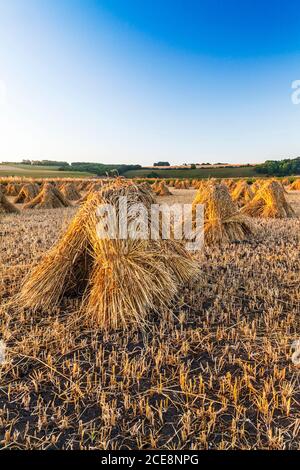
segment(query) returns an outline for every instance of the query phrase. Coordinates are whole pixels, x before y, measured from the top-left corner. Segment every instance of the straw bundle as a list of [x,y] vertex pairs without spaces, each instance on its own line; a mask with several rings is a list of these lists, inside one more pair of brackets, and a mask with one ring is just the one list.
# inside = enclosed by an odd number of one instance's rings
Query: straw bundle
[[278,180],[280,181],[277,180],[278,184],[280,185],[284,193],[284,194],[288,194],[287,188],[284,186],[286,185],[284,185],[282,180]]
[[20,190],[21,190],[22,186],[20,183],[9,183],[6,188],[6,196],[10,196],[14,197],[18,195]]
[[290,190],[300,191],[300,179],[295,180],[289,187],[289,191]]
[[0,191],[0,214],[6,214],[15,213],[19,213],[19,210],[12,204],[8,201],[4,194]]
[[207,185],[208,184],[207,181],[203,180],[199,180],[197,186],[196,184],[195,189],[199,190],[197,191],[202,191]]
[[15,205],[16,204],[20,204],[27,203],[34,199],[39,193],[40,188],[37,184],[33,183],[28,183],[30,184],[25,184],[21,189],[18,195],[14,200]]
[[205,185],[205,181],[202,179],[198,179],[200,180],[195,180],[194,184],[193,185],[194,189],[200,189],[204,186],[202,185]]
[[148,181],[145,181],[139,184],[139,188],[144,190],[148,192],[152,192],[152,188]]
[[72,201],[77,201],[82,198],[81,197],[80,193],[77,191],[76,186],[72,183],[67,183],[63,185],[62,186],[60,191],[67,200]]
[[259,190],[266,184],[270,181],[269,180],[263,179],[259,179],[255,181],[251,186],[252,191],[254,194]]
[[189,189],[190,185],[189,181],[187,180],[176,180],[175,184],[174,185],[175,188],[178,189]]
[[227,186],[230,191],[234,190],[237,184],[237,182],[232,179],[226,179],[222,181],[224,182],[223,183]]
[[79,192],[86,191],[87,188],[89,184],[89,181],[81,181],[78,185],[78,190]]
[[107,182],[97,181],[98,182],[88,182],[88,184],[85,184],[85,189],[81,190],[85,192],[87,193],[80,199],[80,201],[81,203],[86,201],[91,194],[97,191],[101,190],[101,189]]
[[145,327],[148,310],[156,310],[169,303],[177,291],[180,284],[196,274],[198,267],[187,252],[177,242],[168,240],[157,240],[109,239],[98,236],[97,227],[103,229],[106,222],[97,215],[97,208],[102,204],[111,204],[116,210],[118,224],[121,220],[118,206],[119,198],[126,195],[129,211],[129,222],[134,219],[133,208],[134,203],[143,203],[149,211],[154,201],[151,192],[142,187],[126,182],[118,181],[93,194],[79,211],[70,225],[66,233],[52,250],[33,271],[26,281],[18,298],[19,303],[34,310],[41,308],[47,309],[57,306],[65,295],[80,295],[82,299],[81,309],[87,321],[103,329],[127,328],[132,325]]
[[[81,198],[79,202],[82,204],[86,202],[89,198],[90,196],[96,192],[101,191],[101,189],[106,185],[101,183],[93,183],[88,186],[88,192],[82,197]],[[107,182],[106,184],[108,184]]]
[[182,180],[181,183],[181,189],[189,189],[190,187],[190,181],[188,180]]
[[288,186],[292,183],[291,182],[289,178],[283,178],[282,181],[282,185],[284,186]]
[[57,208],[70,207],[70,204],[56,187],[49,183],[45,183],[42,189],[38,195],[32,200],[29,203],[25,204],[24,209],[52,209]]
[[241,209],[243,213],[254,217],[267,218],[295,218],[295,212],[287,201],[282,186],[276,181],[269,181],[261,187],[254,196],[252,200]]
[[158,191],[159,187],[160,187],[161,181],[160,181],[157,179],[151,186],[153,192],[156,193],[154,192]]
[[254,195],[251,189],[250,185],[248,185],[246,181],[239,181],[234,189],[232,190],[231,195],[233,202],[234,202],[239,206],[237,207],[242,207],[250,201],[251,201],[254,196]]
[[226,242],[240,241],[246,239],[254,233],[254,226],[249,218],[239,213],[237,207],[233,202],[230,196],[228,189],[225,185],[215,183],[211,183],[203,189],[198,191],[193,202],[193,209],[198,204],[204,204],[204,237],[207,244]]
[[166,185],[163,181],[161,181],[158,186],[156,190],[155,189],[155,194],[158,196],[168,196],[172,194]]

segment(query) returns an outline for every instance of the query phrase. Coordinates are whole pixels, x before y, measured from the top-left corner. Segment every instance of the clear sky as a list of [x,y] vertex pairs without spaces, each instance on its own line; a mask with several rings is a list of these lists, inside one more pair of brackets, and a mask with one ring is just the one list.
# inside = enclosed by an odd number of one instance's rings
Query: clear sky
[[148,164],[161,160],[168,160],[174,164],[185,162],[223,162],[244,163],[300,156],[300,107],[291,102],[291,83],[300,78],[300,1],[272,0],[12,0],[0,0],[0,161],[16,161],[22,158]]

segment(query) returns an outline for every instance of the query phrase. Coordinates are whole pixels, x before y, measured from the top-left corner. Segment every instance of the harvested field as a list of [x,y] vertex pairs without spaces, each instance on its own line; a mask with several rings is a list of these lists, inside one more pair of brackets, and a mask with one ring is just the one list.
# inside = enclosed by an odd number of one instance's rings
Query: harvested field
[[[25,210],[19,215],[1,215],[0,220],[0,280],[1,336],[6,346],[6,362],[1,368],[0,411],[0,439],[2,448],[21,449],[245,449],[255,448],[276,449],[299,449],[299,429],[300,371],[291,361],[293,341],[299,338],[300,316],[300,294],[299,219],[257,220],[259,231],[250,240],[206,248],[200,257],[199,275],[182,288],[169,306],[149,315],[149,323],[146,332],[135,327],[126,331],[102,332],[83,324],[78,298],[64,298],[61,305],[47,312],[14,309],[8,302],[19,292],[24,277],[59,239],[78,209]],[[171,204],[175,202],[191,203],[196,193],[194,189],[178,190],[171,188],[172,196],[159,197],[157,201]],[[286,196],[296,213],[300,216],[300,192],[294,191]]]
[[201,470],[217,462],[224,468],[239,459],[278,464],[300,449],[300,157],[297,149],[300,109],[300,80],[296,73],[300,15],[299,2],[162,1],[100,1],[0,0],[0,34],[2,46],[0,77],[0,449],[8,468],[15,460],[45,461],[53,466],[65,458],[68,464],[117,465],[135,470],[146,465],[199,465]]

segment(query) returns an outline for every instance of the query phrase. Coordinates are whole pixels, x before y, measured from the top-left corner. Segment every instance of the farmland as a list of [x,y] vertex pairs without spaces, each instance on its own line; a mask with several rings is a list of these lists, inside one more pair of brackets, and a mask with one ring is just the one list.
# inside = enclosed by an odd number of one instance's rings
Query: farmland
[[[250,178],[258,176],[253,166],[246,166],[244,167],[228,167],[220,168],[216,167],[192,169],[188,168],[184,169],[170,169],[144,168],[137,170],[129,170],[124,173],[124,177],[129,178],[143,178],[154,173],[159,177],[164,178],[210,178],[214,177],[219,178],[246,177]],[[70,177],[75,178],[90,177],[94,175],[92,173],[67,170],[61,171],[57,167],[51,166],[47,166],[15,164],[0,164],[0,177],[9,176],[20,176],[36,178],[49,178]]]
[[[291,360],[291,344],[298,339],[300,311],[299,280],[300,271],[299,242],[300,190],[286,193],[286,198],[297,217],[289,219],[253,219],[256,229],[249,239],[220,245],[208,245],[196,258],[199,272],[183,284],[172,301],[158,310],[149,312],[146,330],[141,326],[104,330],[90,324],[80,306],[79,296],[65,296],[60,304],[47,310],[25,308],[11,302],[20,291],[25,277],[35,266],[39,266],[43,257],[66,231],[70,222],[78,212],[78,203],[74,202],[68,208],[45,210],[21,210],[20,214],[0,215],[0,279],[1,337],[6,345],[6,363],[1,366],[0,411],[0,438],[2,449],[205,449],[299,449],[299,370]],[[170,189],[171,195],[156,198],[161,203],[191,203],[197,194],[196,189]]]
[[12,176],[32,178],[54,178],[65,177],[80,178],[88,176],[90,177],[92,176],[90,173],[70,171],[59,171],[58,167],[52,166],[27,165],[17,164],[0,164],[0,177],[8,177]]

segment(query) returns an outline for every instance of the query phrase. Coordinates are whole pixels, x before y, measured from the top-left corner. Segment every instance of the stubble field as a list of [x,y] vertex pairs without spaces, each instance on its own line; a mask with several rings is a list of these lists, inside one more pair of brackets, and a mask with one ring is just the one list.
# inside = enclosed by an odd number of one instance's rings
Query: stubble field
[[[61,307],[45,313],[18,310],[9,304],[30,269],[56,241],[76,212],[76,207],[44,211],[27,211],[18,215],[3,216],[0,220],[0,278],[1,336],[7,347],[7,359],[0,371],[0,440],[2,448],[19,449],[244,449],[256,448],[277,449],[300,449],[300,388],[299,371],[291,361],[291,343],[299,337],[300,295],[299,219],[257,221],[257,235],[247,242],[205,248],[199,257],[199,276],[182,289],[172,305],[157,314],[150,315],[147,333],[135,330],[100,333],[85,324],[80,315],[76,299],[66,299]],[[192,202],[194,190],[172,190],[173,197],[158,198],[159,202]],[[295,192],[287,197],[300,217],[300,192]]]

